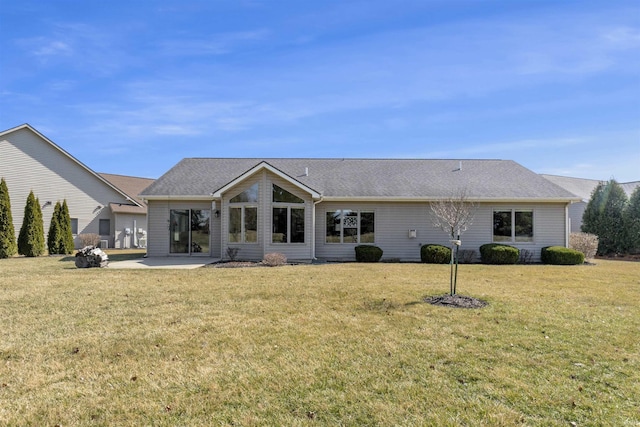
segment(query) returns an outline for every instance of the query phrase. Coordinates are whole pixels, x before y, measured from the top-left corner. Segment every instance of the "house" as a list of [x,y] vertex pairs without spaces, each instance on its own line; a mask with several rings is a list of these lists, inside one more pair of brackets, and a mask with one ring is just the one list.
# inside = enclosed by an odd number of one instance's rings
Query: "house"
[[9,191],[16,237],[22,224],[24,209],[29,192],[33,190],[41,205],[45,232],[47,233],[56,202],[66,200],[68,205],[76,247],[80,246],[81,242],[78,236],[82,234],[99,234],[102,246],[121,248],[143,246],[146,242],[146,204],[136,196],[141,190],[154,181],[149,179],[96,173],[28,124],[24,124],[0,133],[0,174],[6,181]]
[[[593,192],[597,186],[603,180],[598,180],[578,178],[554,175],[543,174],[541,176],[559,186],[579,197],[580,201],[571,205],[569,208],[570,232],[581,232],[582,220],[584,212]],[[629,198],[637,186],[640,186],[640,181],[633,181],[635,182],[619,183]]]
[[353,260],[357,244],[373,244],[384,250],[383,259],[420,260],[420,246],[429,243],[449,244],[449,235],[434,227],[429,202],[452,197],[463,191],[469,200],[478,203],[473,224],[462,236],[462,249],[478,251],[480,245],[492,242],[507,243],[529,251],[538,260],[541,247],[553,245],[567,246],[568,241],[568,207],[581,199],[515,162],[506,160],[446,160],[242,158],[185,158],[152,184],[141,195],[148,204],[148,256],[200,256],[225,259],[229,257],[228,250],[237,251],[237,259],[260,260],[266,253],[279,252],[291,260]]

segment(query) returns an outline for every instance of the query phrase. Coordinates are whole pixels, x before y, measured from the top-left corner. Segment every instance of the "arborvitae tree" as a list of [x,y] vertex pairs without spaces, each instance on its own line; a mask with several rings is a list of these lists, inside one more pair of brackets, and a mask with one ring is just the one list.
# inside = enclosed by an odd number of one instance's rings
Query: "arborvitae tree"
[[61,254],[61,245],[62,241],[61,237],[60,214],[62,207],[59,201],[58,201],[55,206],[52,216],[48,233],[47,238],[47,247],[49,254]]
[[629,253],[636,253],[640,252],[640,186],[635,188],[630,198],[625,211],[625,225],[628,237],[627,242],[627,248]]
[[625,243],[626,237],[626,233],[624,225],[624,212],[627,199],[625,192],[619,184],[613,179],[606,183],[601,182],[594,190],[583,215],[583,220],[582,231],[587,233],[596,234],[599,238],[598,254],[603,255],[611,253],[620,253],[625,251],[627,245]]
[[24,217],[18,239],[18,253],[25,256],[30,257],[41,256],[44,252],[45,247],[44,237],[44,233],[41,208],[38,200],[31,191],[27,199],[24,213]]
[[63,202],[62,207],[60,213],[59,223],[61,228],[61,239],[62,245],[60,254],[72,254],[75,248],[74,240],[72,231],[71,226],[71,220],[67,203],[65,198]]
[[4,177],[0,181],[0,258],[7,258],[16,254],[17,250],[15,231],[12,218],[10,199],[7,186]]

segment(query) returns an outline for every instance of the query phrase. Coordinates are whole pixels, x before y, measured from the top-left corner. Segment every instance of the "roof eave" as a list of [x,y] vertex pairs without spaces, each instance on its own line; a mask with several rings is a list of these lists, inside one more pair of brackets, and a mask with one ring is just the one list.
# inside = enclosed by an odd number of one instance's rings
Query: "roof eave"
[[[345,202],[349,201],[358,202],[432,202],[449,198],[447,197],[385,197],[363,196],[350,197],[344,196],[326,196],[322,197],[322,202]],[[476,198],[470,197],[465,200],[474,203],[511,203],[515,202],[520,203],[572,203],[581,201],[579,197],[568,198],[507,198]]]

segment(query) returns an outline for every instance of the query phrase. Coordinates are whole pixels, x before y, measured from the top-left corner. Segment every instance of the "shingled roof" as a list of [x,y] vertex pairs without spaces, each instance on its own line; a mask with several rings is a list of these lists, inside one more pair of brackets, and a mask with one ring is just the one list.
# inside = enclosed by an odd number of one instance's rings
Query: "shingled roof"
[[122,191],[132,200],[132,204],[111,203],[110,206],[111,210],[116,213],[122,213],[145,214],[147,210],[146,204],[139,195],[147,187],[155,181],[152,179],[144,178],[120,175],[103,173],[99,173],[100,176]]
[[[584,202],[588,202],[594,190],[600,182],[606,182],[606,180],[597,180],[571,177],[543,174],[541,176],[574,194],[580,197]],[[622,188],[629,198],[637,186],[640,186],[640,181],[631,181],[633,182],[619,183]]]
[[432,200],[454,196],[462,190],[471,200],[486,201],[520,200],[525,201],[574,201],[578,199],[573,194],[513,161],[507,160],[437,160],[415,159],[360,159],[260,158],[185,158],[150,185],[140,196],[144,198],[206,198],[248,171],[268,165],[286,175],[290,181],[312,189],[325,199],[376,200]]

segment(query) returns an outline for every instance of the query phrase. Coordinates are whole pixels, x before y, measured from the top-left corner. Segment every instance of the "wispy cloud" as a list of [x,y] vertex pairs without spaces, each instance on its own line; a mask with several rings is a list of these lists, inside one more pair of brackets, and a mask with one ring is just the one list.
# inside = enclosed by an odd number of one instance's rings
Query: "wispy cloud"
[[166,40],[160,42],[159,50],[161,55],[174,56],[198,56],[223,55],[259,42],[263,42],[267,40],[271,32],[265,29],[260,30],[239,32],[219,33],[198,39],[177,37]]

